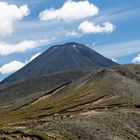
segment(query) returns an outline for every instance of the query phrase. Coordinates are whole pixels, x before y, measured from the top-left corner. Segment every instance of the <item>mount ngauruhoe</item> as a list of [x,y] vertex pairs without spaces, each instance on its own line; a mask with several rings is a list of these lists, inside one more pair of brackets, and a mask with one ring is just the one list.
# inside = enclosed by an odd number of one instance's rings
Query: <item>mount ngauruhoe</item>
[[6,82],[18,80],[23,80],[38,76],[62,71],[73,70],[84,68],[97,67],[107,67],[115,65],[117,65],[117,64],[110,60],[104,57],[93,50],[85,46],[86,45],[71,42],[63,45],[57,45],[50,48],[30,63],[21,69],[4,80],[4,82]]
[[69,43],[62,45],[54,46],[50,48],[31,62],[21,69],[5,79],[0,84],[0,140],[140,140],[140,65],[129,64],[125,65],[119,65],[108,59],[82,44],[74,43]]

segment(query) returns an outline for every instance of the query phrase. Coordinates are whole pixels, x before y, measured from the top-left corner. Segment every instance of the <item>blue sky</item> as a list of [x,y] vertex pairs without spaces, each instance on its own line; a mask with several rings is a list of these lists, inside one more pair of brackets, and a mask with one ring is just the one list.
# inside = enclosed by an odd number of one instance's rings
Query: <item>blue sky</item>
[[54,0],[22,0],[24,1],[16,0],[0,0],[0,80],[1,80],[13,72],[24,66],[49,47],[53,45],[60,44],[72,41],[82,43],[92,48],[103,55],[121,64],[132,63],[140,63],[140,0],[129,0],[125,1],[119,0],[80,0],[71,0],[67,1],[61,0],[58,1]]

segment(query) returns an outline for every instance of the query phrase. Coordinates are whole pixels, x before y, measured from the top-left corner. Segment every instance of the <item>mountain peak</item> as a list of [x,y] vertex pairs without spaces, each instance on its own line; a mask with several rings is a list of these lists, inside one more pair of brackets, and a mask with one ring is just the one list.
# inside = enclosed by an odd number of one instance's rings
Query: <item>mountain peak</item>
[[79,43],[75,42],[69,42],[64,44],[65,46],[72,45],[81,45]]
[[106,58],[99,54],[95,51],[88,47],[83,44],[81,44],[74,42],[71,42],[60,45],[56,45],[51,47],[43,53],[38,57],[28,64],[18,71],[13,74],[7,78],[2,81],[4,82],[8,82],[18,80],[23,80],[43,75],[59,72],[71,70],[75,70],[79,69],[95,67],[107,67],[117,65],[117,64],[113,62],[113,61]]
[[78,42],[69,42],[64,44],[58,45],[57,45],[50,47],[50,49],[53,48],[61,48],[65,47],[70,48],[83,47],[87,47],[85,45],[77,43]]

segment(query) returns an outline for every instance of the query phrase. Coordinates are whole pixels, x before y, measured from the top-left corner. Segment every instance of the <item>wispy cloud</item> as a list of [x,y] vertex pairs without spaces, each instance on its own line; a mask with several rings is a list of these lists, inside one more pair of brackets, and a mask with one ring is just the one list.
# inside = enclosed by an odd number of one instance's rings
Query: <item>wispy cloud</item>
[[109,58],[116,58],[129,55],[136,53],[138,53],[140,50],[140,40],[136,40],[132,41],[122,42],[117,43],[113,43],[102,45],[96,45],[94,48],[94,49],[105,56]]
[[140,6],[132,6],[130,7],[119,7],[118,9],[118,7],[111,9],[105,10],[100,12],[99,15],[94,18],[94,23],[95,21],[97,22],[101,22],[108,21],[108,20],[113,22],[126,20],[129,19],[133,18],[138,17],[140,16],[140,11],[139,13],[140,9]]
[[78,31],[71,30],[73,31],[65,30],[63,31],[66,37],[80,37],[80,33],[76,32]]
[[26,40],[16,44],[12,44],[0,42],[0,56],[4,56],[9,55],[15,53],[24,53],[29,50],[34,49],[41,46],[48,44],[50,41],[54,40],[54,38],[49,39],[45,38],[47,39],[33,40]]

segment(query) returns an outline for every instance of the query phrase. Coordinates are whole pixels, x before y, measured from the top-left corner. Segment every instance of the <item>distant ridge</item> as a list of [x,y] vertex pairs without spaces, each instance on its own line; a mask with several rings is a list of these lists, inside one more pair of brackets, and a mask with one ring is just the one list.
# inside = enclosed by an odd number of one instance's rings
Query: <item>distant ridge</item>
[[19,80],[24,80],[39,76],[48,74],[53,73],[64,71],[80,69],[84,68],[97,67],[108,67],[118,65],[118,64],[109,59],[106,58],[90,48],[82,44],[79,44],[75,42],[68,42],[70,43],[65,43],[67,44],[53,46],[51,47],[31,62],[19,70],[2,81],[3,83],[8,82]]

